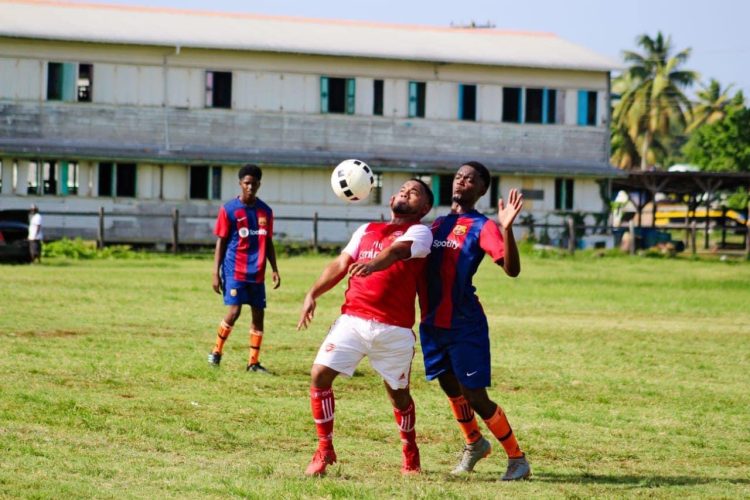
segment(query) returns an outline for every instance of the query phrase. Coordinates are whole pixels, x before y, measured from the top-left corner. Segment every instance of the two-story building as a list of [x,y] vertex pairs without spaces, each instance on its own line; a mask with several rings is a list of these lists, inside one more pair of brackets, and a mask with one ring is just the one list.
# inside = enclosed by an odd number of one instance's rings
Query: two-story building
[[[105,209],[110,240],[133,241],[168,238],[169,217],[148,217],[180,209],[182,241],[210,240],[212,221],[221,202],[238,194],[236,172],[240,165],[253,161],[265,169],[260,195],[280,217],[309,217],[314,213],[339,219],[388,217],[388,197],[404,180],[417,175],[430,181],[439,203],[432,215],[448,210],[452,174],[462,161],[479,160],[493,172],[492,187],[479,208],[489,209],[497,197],[514,186],[524,191],[527,211],[538,218],[555,211],[599,212],[603,209],[602,188],[615,173],[609,164],[609,81],[615,62],[551,34],[399,25],[23,0],[0,0],[0,209],[25,208],[33,201],[47,214],[45,234],[92,237],[98,228],[96,219],[79,215]],[[362,204],[344,204],[331,193],[329,178],[332,167],[347,157],[367,161],[376,174],[376,191]],[[276,228],[283,238],[309,239],[310,223],[280,220]],[[321,240],[344,241],[355,226],[343,222],[322,227]]]

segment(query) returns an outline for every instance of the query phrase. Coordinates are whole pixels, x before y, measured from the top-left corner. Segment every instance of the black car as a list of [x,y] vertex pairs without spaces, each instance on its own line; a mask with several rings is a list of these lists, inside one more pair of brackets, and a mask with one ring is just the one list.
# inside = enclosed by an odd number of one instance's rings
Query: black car
[[31,262],[28,238],[28,218],[28,212],[21,210],[8,210],[4,211],[0,211],[0,262],[18,262],[27,263]]

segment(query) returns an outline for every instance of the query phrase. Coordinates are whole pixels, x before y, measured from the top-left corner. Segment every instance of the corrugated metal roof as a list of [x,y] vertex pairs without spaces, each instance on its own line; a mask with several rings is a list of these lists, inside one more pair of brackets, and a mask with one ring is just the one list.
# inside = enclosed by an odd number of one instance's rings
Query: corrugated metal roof
[[607,57],[552,34],[508,31],[492,29],[465,29],[309,19],[300,18],[107,5],[82,4],[44,0],[0,0],[0,36],[8,37],[108,43],[257,51],[484,65],[599,71],[617,69],[619,65]]

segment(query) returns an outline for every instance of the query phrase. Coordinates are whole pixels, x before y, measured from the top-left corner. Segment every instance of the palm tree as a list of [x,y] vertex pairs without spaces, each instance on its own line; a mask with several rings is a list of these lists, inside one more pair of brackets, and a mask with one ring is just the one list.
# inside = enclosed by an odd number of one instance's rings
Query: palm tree
[[688,132],[692,132],[704,124],[712,124],[724,118],[728,110],[733,104],[733,97],[728,94],[733,85],[729,85],[722,90],[720,82],[712,78],[708,84],[702,90],[697,93],[697,105],[693,108],[691,120],[687,130]]
[[633,144],[638,144],[640,149],[641,169],[646,169],[649,159],[654,159],[661,153],[654,147],[657,143],[668,144],[670,132],[677,126],[682,128],[686,126],[691,109],[690,101],[681,90],[690,86],[698,77],[694,71],[680,69],[691,53],[689,48],[672,55],[673,50],[670,36],[666,40],[660,31],[654,39],[645,34],[637,38],[637,45],[643,48],[643,54],[626,50],[623,55],[626,62],[631,64],[623,73],[631,86],[624,92],[614,111],[615,129],[626,130]]

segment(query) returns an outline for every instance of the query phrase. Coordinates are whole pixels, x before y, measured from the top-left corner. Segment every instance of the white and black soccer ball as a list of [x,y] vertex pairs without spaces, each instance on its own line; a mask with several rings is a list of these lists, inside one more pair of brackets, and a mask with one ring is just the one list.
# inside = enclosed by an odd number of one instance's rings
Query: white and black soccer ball
[[337,197],[347,202],[354,202],[363,200],[368,197],[375,181],[371,168],[364,161],[353,159],[348,159],[338,164],[332,172],[331,181],[332,188]]

